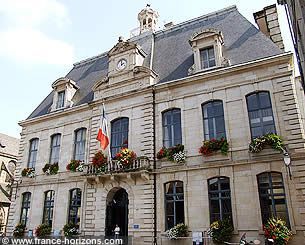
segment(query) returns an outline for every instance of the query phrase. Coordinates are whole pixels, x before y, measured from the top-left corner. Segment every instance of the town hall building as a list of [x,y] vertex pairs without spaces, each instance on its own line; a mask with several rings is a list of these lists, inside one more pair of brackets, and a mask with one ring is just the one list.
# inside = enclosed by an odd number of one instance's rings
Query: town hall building
[[[192,231],[206,232],[213,221],[229,218],[234,228],[234,240],[238,239],[244,232],[263,241],[262,225],[272,216],[277,216],[285,220],[294,234],[291,244],[301,244],[305,239],[305,168],[304,95],[299,82],[294,76],[293,53],[285,52],[282,43],[275,6],[265,9],[266,21],[274,27],[269,37],[254,26],[233,6],[174,25],[170,23],[163,29],[157,31],[158,13],[148,5],[138,14],[139,33],[126,40],[120,37],[112,49],[100,55],[75,63],[69,73],[50,84],[52,91],[31,114],[26,120],[19,122],[22,127],[19,155],[8,224],[7,234],[11,234],[18,223],[23,223],[30,232],[43,223],[49,224],[53,231],[62,231],[64,225],[70,222],[78,225],[80,234],[112,236],[116,223],[120,227],[122,236],[131,236],[135,244],[170,244],[165,235],[166,230],[180,223],[187,224],[190,236]],[[105,108],[110,144],[103,154],[109,158],[102,167],[93,164],[93,159],[101,148],[96,138],[103,114]],[[251,144],[253,140],[270,134],[283,140],[280,150]],[[136,154],[126,168],[116,157],[122,148],[127,148]],[[46,169],[46,164],[56,164],[59,170]],[[191,238],[180,240],[181,244],[191,244]]]

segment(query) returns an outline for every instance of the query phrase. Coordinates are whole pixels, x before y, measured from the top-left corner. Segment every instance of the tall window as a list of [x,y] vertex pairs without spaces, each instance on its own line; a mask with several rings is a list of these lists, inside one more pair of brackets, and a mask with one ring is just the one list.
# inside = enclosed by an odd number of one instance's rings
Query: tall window
[[43,214],[43,218],[42,223],[46,223],[52,226],[53,215],[54,209],[54,198],[55,192],[51,190],[46,192],[45,193],[44,207]]
[[122,148],[127,148],[128,146],[128,137],[129,119],[125,117],[124,118],[120,118],[115,120],[111,122],[111,152],[112,156],[116,156],[114,155]]
[[64,107],[65,97],[65,91],[62,91],[58,92],[56,107],[57,109],[60,108]]
[[53,163],[58,163],[59,161],[60,144],[61,142],[61,134],[56,134],[51,137],[51,146],[50,157],[50,161],[51,165]]
[[270,133],[276,133],[273,115],[272,107],[269,92],[259,92],[248,95],[246,98],[247,98],[247,102],[249,118],[252,138],[254,138]]
[[178,144],[182,144],[182,140],[181,119],[181,110],[179,109],[172,109],[165,112],[164,111],[162,115],[163,133],[163,146],[166,147],[170,147],[174,146]]
[[209,48],[202,49],[201,48],[200,53],[201,69],[211,68],[210,67],[216,66],[215,55],[214,51],[214,47],[207,47]]
[[202,110],[204,126],[204,136],[205,140],[209,140],[213,138],[216,139],[226,138],[225,125],[224,114],[223,105],[222,101],[211,101],[213,102],[209,102],[202,105]]
[[80,219],[81,201],[81,190],[78,188],[70,190],[69,208],[68,219],[68,223],[72,222],[74,224],[79,225],[80,223]]
[[28,218],[30,207],[31,198],[31,194],[30,192],[26,192],[22,194],[22,201],[21,208],[20,223],[26,226]]
[[222,220],[226,218],[230,219],[232,222],[232,215],[231,198],[230,185],[230,181],[228,177],[217,177],[208,180],[209,204],[210,202],[210,221],[211,223],[217,220]]
[[30,140],[30,147],[29,151],[28,166],[30,168],[35,168],[37,158],[38,146],[39,139],[37,138]]
[[75,131],[74,151],[74,158],[75,160],[79,160],[84,161],[85,159],[85,154],[86,136],[86,130],[85,128],[82,128]]
[[257,176],[259,196],[260,200],[261,211],[262,219],[264,225],[270,217],[279,217],[285,221],[289,226],[289,220],[287,206],[286,202],[284,185],[282,175],[281,173],[273,172],[265,172],[267,173],[262,173]]
[[174,182],[169,182],[165,184],[165,205],[166,225],[166,229],[169,229],[180,223],[184,223],[184,199],[183,182],[181,181],[172,181]]

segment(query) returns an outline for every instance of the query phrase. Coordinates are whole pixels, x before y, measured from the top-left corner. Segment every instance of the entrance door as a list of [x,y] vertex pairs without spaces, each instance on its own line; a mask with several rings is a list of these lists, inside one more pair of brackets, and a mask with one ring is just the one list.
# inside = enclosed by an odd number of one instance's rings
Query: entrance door
[[108,201],[106,209],[106,224],[105,235],[108,236],[114,236],[114,229],[116,225],[117,224],[120,228],[120,236],[128,236],[128,195],[125,189],[121,188],[121,189],[117,190],[114,195],[112,199],[113,200]]

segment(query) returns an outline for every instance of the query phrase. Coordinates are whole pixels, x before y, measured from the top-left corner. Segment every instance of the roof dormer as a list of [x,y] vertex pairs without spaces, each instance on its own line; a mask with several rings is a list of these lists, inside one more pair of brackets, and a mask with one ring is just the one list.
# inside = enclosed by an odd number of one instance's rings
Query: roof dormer
[[202,30],[193,34],[189,41],[194,53],[194,64],[189,73],[194,73],[205,70],[208,70],[229,65],[229,61],[223,57],[223,50],[224,40],[222,32],[212,28]]
[[53,103],[50,111],[54,111],[62,109],[69,107],[72,107],[73,103],[72,99],[74,95],[79,88],[73,80],[64,77],[57,79],[52,85],[52,87],[54,91],[53,99]]

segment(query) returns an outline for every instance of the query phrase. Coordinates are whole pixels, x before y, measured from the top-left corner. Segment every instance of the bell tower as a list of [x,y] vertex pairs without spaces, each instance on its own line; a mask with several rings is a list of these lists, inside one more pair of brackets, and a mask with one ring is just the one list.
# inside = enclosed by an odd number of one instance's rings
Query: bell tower
[[147,4],[145,8],[141,10],[141,11],[138,15],[138,19],[140,23],[140,34],[145,32],[148,31],[155,31],[156,28],[159,15],[158,12],[153,10],[150,6],[150,4]]

